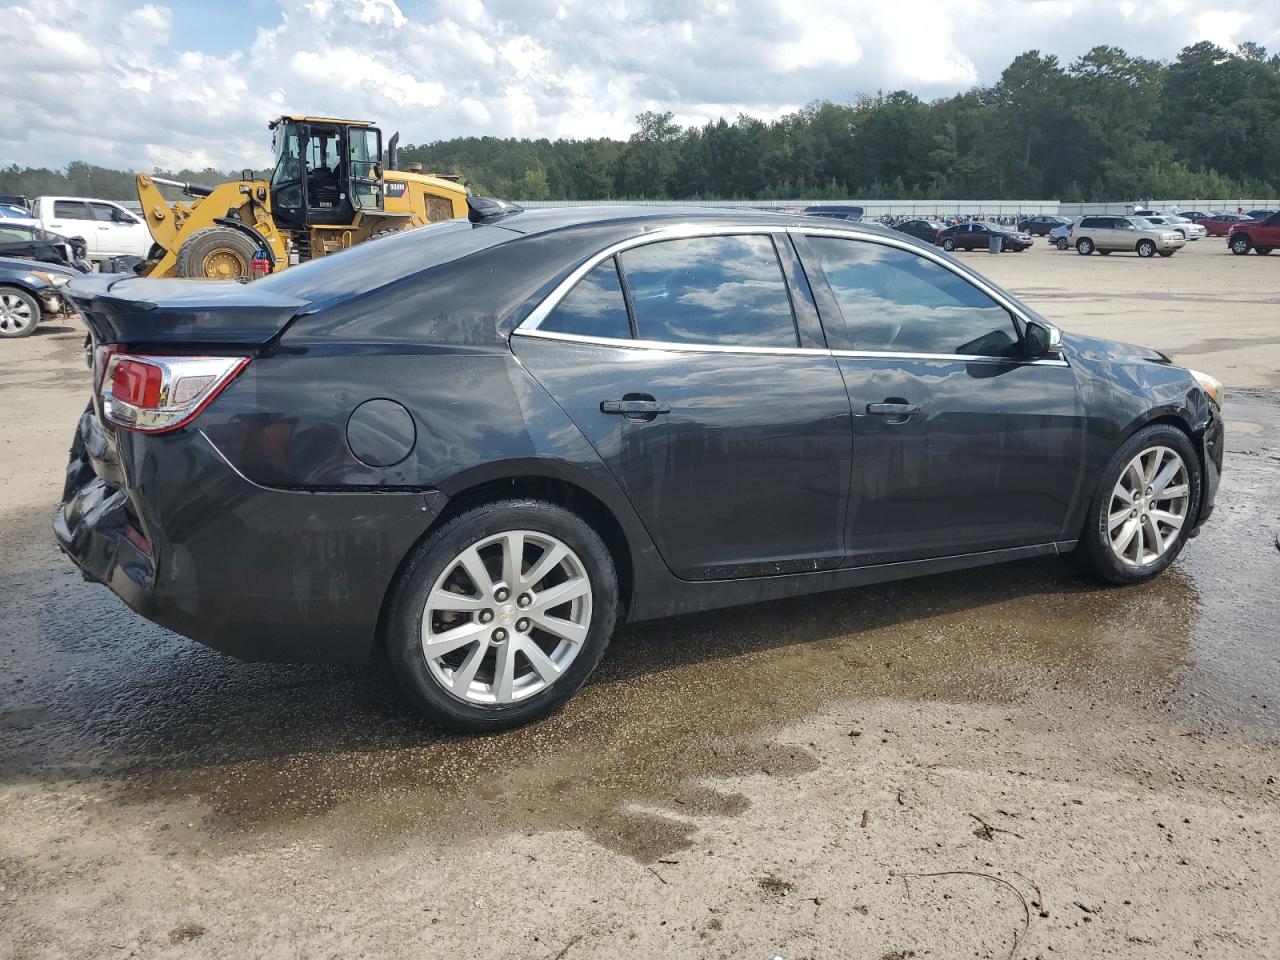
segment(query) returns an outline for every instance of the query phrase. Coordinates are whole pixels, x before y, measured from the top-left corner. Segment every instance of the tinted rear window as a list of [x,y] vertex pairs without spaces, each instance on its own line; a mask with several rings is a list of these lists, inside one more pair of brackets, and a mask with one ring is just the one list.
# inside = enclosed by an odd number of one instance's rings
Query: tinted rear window
[[347,250],[292,267],[257,281],[254,285],[278,294],[308,300],[313,310],[331,306],[377,289],[404,278],[459,259],[516,238],[518,234],[494,226],[478,225],[460,219],[440,222],[362,243]]
[[632,299],[637,336],[642,339],[689,343],[765,347],[797,347],[798,340],[787,288],[771,237],[761,235],[703,237],[657,242],[625,251],[619,256]]
[[585,336],[631,339],[630,324],[625,300],[614,259],[610,258],[595,268],[580,281],[539,326],[540,330]]

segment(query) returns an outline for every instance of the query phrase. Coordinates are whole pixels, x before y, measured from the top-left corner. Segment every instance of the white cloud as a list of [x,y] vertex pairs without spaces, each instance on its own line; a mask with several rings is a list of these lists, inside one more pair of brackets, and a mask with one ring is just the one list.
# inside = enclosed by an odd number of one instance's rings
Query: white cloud
[[[925,98],[992,81],[1015,55],[1034,47],[1069,61],[1096,44],[1114,44],[1148,57],[1171,58],[1180,47],[1205,37],[1229,46],[1247,39],[1280,48],[1280,4],[1240,0],[912,0],[280,0],[253,6],[261,22],[245,25],[246,48],[228,53],[208,50],[197,33],[181,32],[163,0],[0,0],[0,35],[5,38],[5,59],[0,69],[0,159],[26,165],[60,165],[75,158],[117,167],[265,165],[269,157],[268,119],[292,111],[375,119],[408,144],[466,134],[506,136],[627,136],[640,109],[672,110],[682,122],[696,123],[744,112],[770,119],[820,97],[837,100],[905,87]],[[200,15],[220,16],[212,3]]]

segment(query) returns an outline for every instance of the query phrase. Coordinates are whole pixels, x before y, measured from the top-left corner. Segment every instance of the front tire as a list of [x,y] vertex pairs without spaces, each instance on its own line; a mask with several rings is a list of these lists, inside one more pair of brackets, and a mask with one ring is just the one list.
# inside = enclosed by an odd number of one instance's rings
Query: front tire
[[240,231],[227,227],[212,227],[199,230],[192,234],[179,250],[176,261],[176,272],[179,277],[202,279],[233,280],[252,278],[252,262],[258,248],[254,241]]
[[950,238],[945,238],[942,243],[942,248],[948,252],[954,252],[956,249],[956,244],[954,240]]
[[1092,241],[1087,238],[1081,238],[1076,244],[1076,249],[1079,255],[1088,256],[1094,252],[1095,247]]
[[1148,240],[1140,240],[1136,246],[1136,251],[1139,257],[1144,258],[1149,258],[1155,255],[1157,251],[1154,241]]
[[42,314],[41,306],[35,297],[25,290],[12,286],[0,286],[0,338],[23,338],[33,334]]
[[1168,258],[1173,256],[1176,251],[1169,250],[1167,251],[1160,251],[1159,256],[1163,258]]
[[1233,254],[1241,256],[1246,255],[1252,247],[1247,237],[1233,237],[1230,243],[1230,249]]
[[1256,247],[1255,252],[1259,255],[1269,255],[1272,251],[1273,248],[1269,247]]
[[1168,424],[1156,424],[1139,430],[1117,450],[1103,474],[1088,512],[1076,552],[1082,566],[1105,581],[1116,584],[1132,584],[1150,580],[1165,570],[1181,552],[1198,515],[1202,491],[1199,459],[1186,433]]
[[477,506],[448,521],[416,547],[397,582],[387,622],[387,651],[391,669],[415,708],[449,729],[470,732],[497,731],[537,721],[554,712],[580,688],[606,651],[618,612],[618,581],[612,557],[598,534],[578,516],[555,504],[534,500],[509,500]]

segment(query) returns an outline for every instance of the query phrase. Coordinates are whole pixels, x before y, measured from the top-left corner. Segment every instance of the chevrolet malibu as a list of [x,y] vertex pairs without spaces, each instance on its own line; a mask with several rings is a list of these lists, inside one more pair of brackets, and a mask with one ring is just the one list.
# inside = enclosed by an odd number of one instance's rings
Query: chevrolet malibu
[[251,660],[362,662],[384,657],[415,707],[446,726],[479,732],[530,722],[560,707],[594,670],[618,624],[1057,553],[1113,584],[1135,584],[1161,574],[1211,514],[1222,461],[1221,384],[1147,349],[1064,333],[1010,294],[934,247],[872,225],[736,211],[630,208],[523,211],[499,202],[472,200],[472,217],[397,234],[246,284],[91,276],[72,281],[70,293],[93,333],[93,396],[76,429],[62,504],[53,522],[58,543],[89,579],[105,584],[142,616],[227,653]]

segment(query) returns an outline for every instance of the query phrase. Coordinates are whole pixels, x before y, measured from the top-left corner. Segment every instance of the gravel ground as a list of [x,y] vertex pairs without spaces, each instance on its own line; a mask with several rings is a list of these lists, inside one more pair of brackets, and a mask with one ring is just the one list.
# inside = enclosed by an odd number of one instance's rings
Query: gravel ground
[[60,494],[66,447],[87,390],[78,326],[53,326],[24,341],[1,342],[0,550],[0,842],[0,957],[302,957],[417,956],[566,959],[611,956],[914,958],[1280,958],[1280,698],[1280,554],[1275,539],[1280,520],[1280,258],[1234,257],[1212,239],[1153,263],[1121,255],[1085,258],[1039,246],[1024,254],[963,256],[1068,329],[1143,343],[1221,377],[1228,385],[1229,452],[1217,515],[1164,578],[1142,588],[1100,589],[1050,559],[641,625],[622,632],[594,681],[559,715],[537,727],[486,738],[447,737],[405,713],[378,671],[239,664],[138,619],[103,588],[82,582],[54,547],[47,522]]

